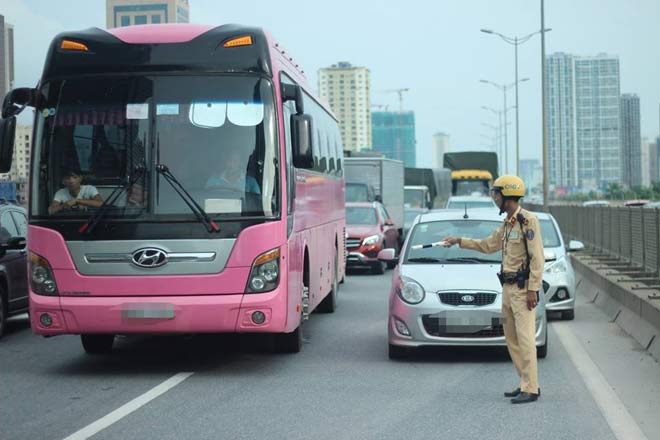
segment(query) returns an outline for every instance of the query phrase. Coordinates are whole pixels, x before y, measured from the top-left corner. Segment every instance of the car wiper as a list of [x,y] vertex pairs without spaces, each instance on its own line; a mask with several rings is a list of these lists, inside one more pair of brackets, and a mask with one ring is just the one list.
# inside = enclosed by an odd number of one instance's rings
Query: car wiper
[[107,213],[119,196],[138,181],[138,180],[144,176],[146,169],[144,166],[136,166],[134,174],[127,183],[118,185],[103,202],[96,212],[79,228],[79,233],[83,234],[84,233],[90,234],[100,221]]
[[462,262],[483,263],[500,263],[501,261],[499,260],[487,259],[476,257],[456,257],[452,258],[449,258],[444,261],[451,262]]
[[186,190],[171,172],[167,166],[163,164],[158,164],[156,167],[156,171],[165,178],[165,179],[182,199],[195,215],[204,225],[209,232],[219,232],[220,230],[219,226],[212,220],[204,210]]
[[414,258],[409,258],[405,261],[407,262],[418,263],[440,263],[446,261],[437,258],[427,257],[418,257]]

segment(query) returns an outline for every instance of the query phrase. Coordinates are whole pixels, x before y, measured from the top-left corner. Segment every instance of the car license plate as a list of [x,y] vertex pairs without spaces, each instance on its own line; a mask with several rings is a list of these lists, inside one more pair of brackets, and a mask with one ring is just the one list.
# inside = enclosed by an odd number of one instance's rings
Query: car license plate
[[467,311],[451,310],[438,313],[430,316],[439,320],[439,326],[444,328],[447,333],[475,333],[481,330],[487,330],[492,329],[493,321],[493,316],[491,312],[473,310]]
[[122,318],[127,319],[173,319],[175,315],[173,304],[163,303],[129,303],[122,306]]

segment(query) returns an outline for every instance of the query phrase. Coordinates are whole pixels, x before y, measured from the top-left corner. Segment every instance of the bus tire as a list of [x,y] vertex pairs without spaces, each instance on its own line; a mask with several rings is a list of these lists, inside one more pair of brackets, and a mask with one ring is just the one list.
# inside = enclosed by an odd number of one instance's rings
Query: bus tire
[[336,309],[337,305],[337,299],[339,286],[338,275],[338,253],[336,248],[335,250],[334,267],[334,271],[332,285],[331,290],[322,301],[317,308],[317,311],[321,313],[334,313]]
[[291,333],[282,333],[275,335],[276,339],[275,350],[280,353],[297,353],[301,351],[302,345],[302,321],[299,326]]
[[97,355],[100,354],[107,354],[111,353],[114,341],[115,335],[113,334],[81,334],[81,341],[84,349],[87,354]]

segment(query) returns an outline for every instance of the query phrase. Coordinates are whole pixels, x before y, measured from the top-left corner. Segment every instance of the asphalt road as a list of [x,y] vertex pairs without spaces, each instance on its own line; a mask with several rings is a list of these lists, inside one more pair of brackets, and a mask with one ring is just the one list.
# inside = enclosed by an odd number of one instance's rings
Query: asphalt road
[[[426,350],[405,361],[389,361],[387,354],[387,297],[391,274],[381,275],[351,274],[340,290],[339,309],[333,314],[314,314],[304,326],[306,343],[302,352],[294,355],[271,354],[266,338],[217,336],[120,338],[112,355],[93,357],[84,354],[78,337],[66,336],[44,339],[31,334],[26,317],[11,320],[8,333],[0,342],[0,439],[64,439],[93,423],[94,439],[432,439],[615,439],[605,416],[552,327],[582,325],[579,312],[575,322],[551,324],[548,358],[539,361],[542,396],[537,403],[512,406],[502,393],[517,386],[517,377],[505,351],[496,349]],[[179,383],[163,392],[162,383],[173,377]]]

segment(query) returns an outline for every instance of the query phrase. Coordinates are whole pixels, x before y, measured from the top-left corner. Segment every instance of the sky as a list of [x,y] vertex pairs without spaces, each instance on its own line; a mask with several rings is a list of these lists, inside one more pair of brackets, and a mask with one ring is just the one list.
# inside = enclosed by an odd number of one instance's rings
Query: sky
[[[404,95],[404,110],[414,110],[416,119],[417,163],[421,165],[430,161],[433,134],[440,131],[449,134],[452,148],[456,150],[483,150],[491,148],[494,131],[483,124],[498,125],[497,116],[481,107],[503,108],[503,93],[491,85],[480,83],[480,79],[509,84],[514,81],[514,48],[493,35],[481,33],[479,29],[486,28],[511,36],[522,36],[540,30],[540,0],[470,0],[400,1],[385,0],[366,2],[339,0],[324,2],[289,0],[244,0],[236,2],[213,0],[189,0],[191,22],[214,25],[236,23],[265,27],[304,69],[313,88],[317,90],[317,71],[341,60],[371,69],[371,104],[388,105],[390,110],[398,109],[398,95],[387,90],[409,88]],[[563,52],[579,55],[611,54],[620,58],[621,92],[639,94],[641,102],[641,131],[643,137],[656,138],[660,131],[660,59],[657,55],[657,43],[660,39],[660,0],[545,0],[546,37],[546,53]],[[105,26],[105,0],[0,0],[0,13],[15,27],[16,87],[35,85],[40,76],[46,51],[53,37],[63,31]],[[541,97],[541,37],[536,36],[519,47],[519,78],[530,78],[519,85],[520,158],[540,159],[542,154]],[[508,138],[510,171],[515,168],[515,112],[509,112]],[[508,94],[508,106],[514,105],[514,91]]]

